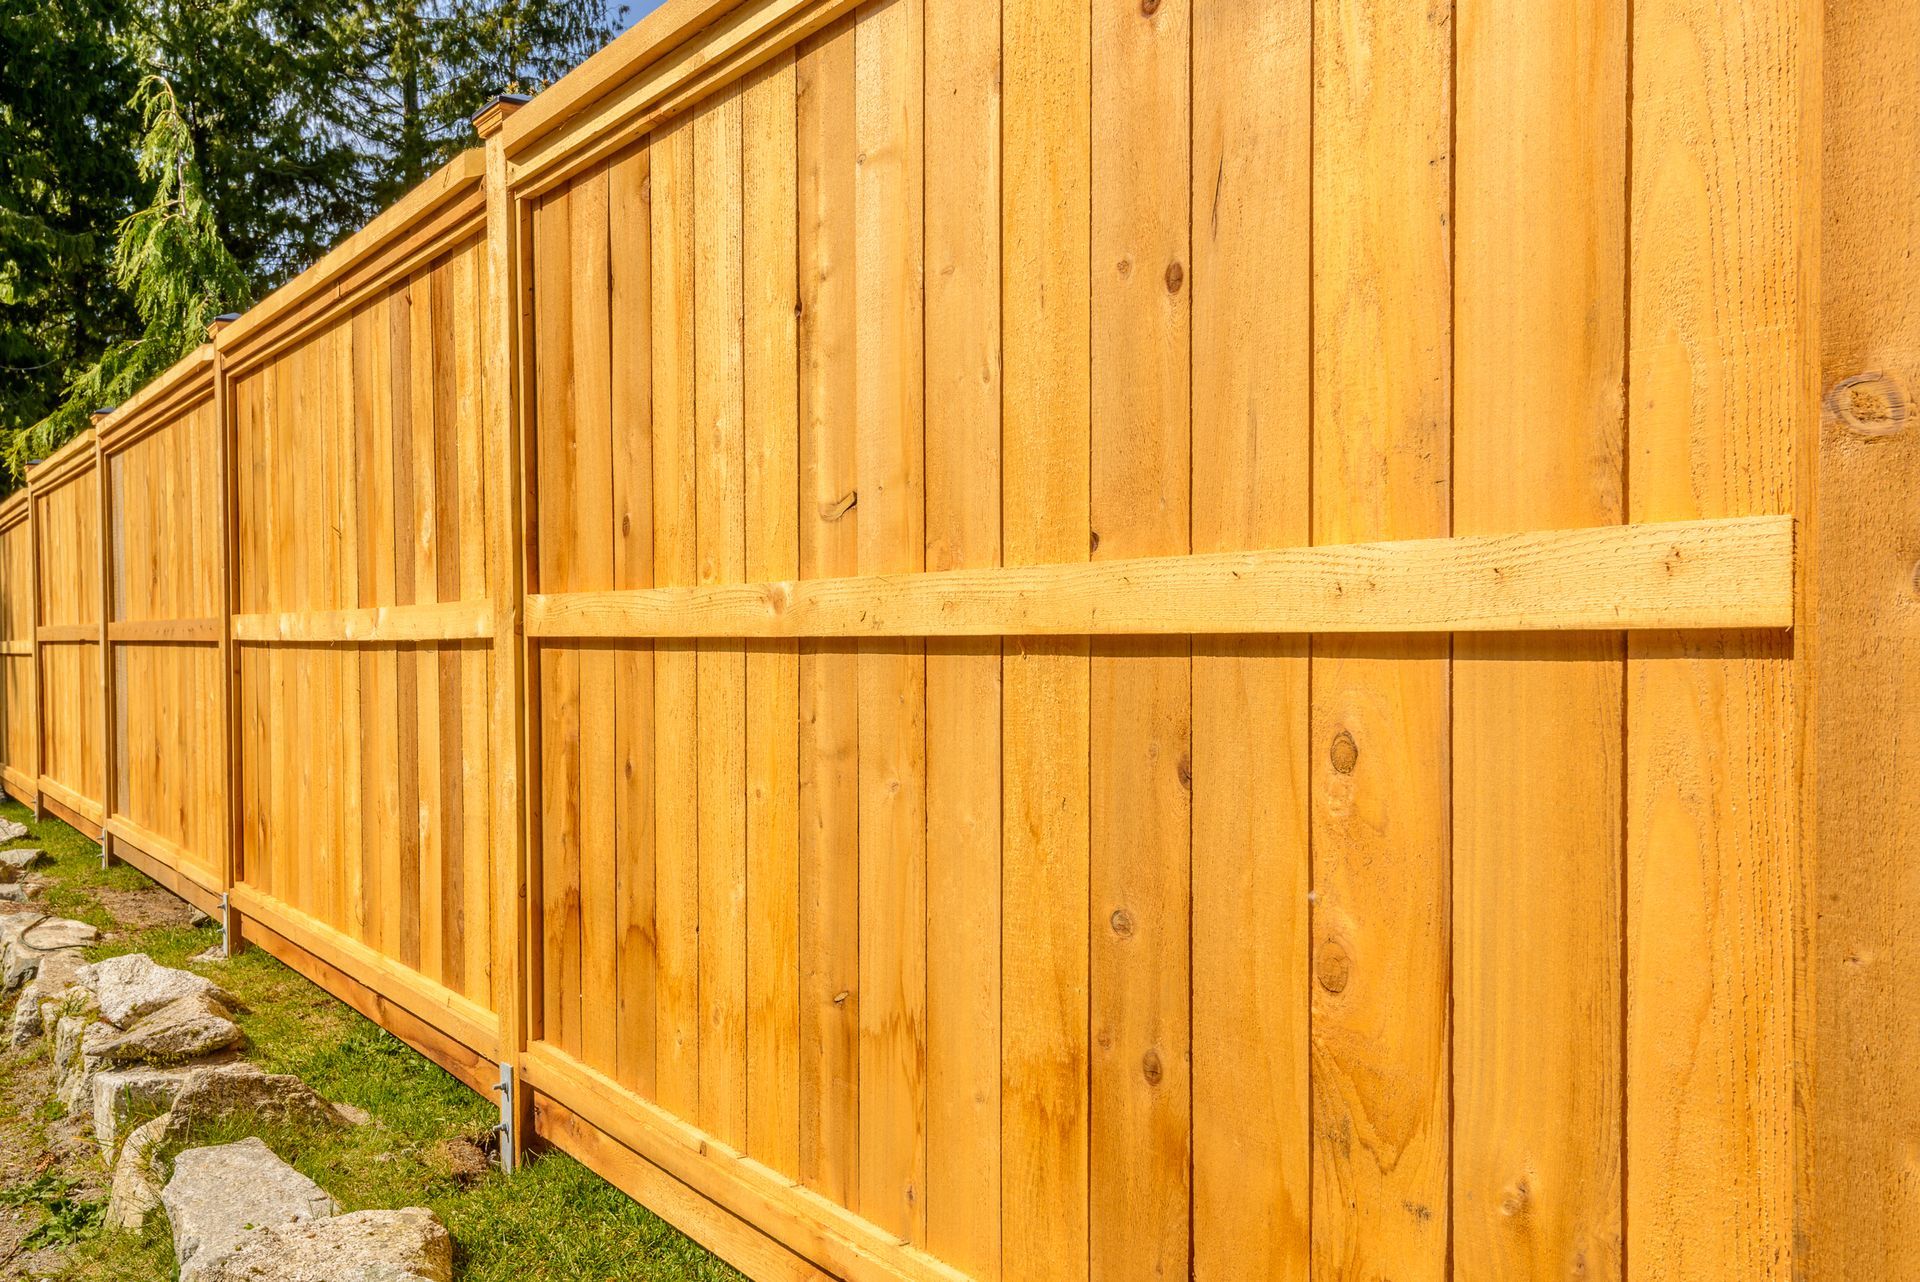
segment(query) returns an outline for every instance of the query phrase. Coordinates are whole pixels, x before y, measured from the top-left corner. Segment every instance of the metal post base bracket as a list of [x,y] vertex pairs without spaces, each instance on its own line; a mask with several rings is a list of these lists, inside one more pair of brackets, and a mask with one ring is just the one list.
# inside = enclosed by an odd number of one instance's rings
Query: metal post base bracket
[[511,1063],[501,1061],[498,1066],[500,1077],[493,1089],[500,1097],[500,1120],[493,1129],[499,1137],[498,1151],[499,1163],[503,1173],[510,1175],[515,1171],[519,1137],[515,1133],[515,1080]]
[[220,916],[221,948],[223,953],[230,958],[233,954],[232,943],[232,911],[229,892],[222,892],[220,896]]

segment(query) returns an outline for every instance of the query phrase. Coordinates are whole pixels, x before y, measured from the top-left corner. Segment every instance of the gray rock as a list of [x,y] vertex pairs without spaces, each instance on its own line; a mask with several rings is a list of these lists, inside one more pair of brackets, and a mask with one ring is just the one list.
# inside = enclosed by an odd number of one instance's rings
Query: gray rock
[[201,992],[174,1000],[123,1030],[108,1024],[96,1024],[87,1030],[82,1050],[90,1072],[111,1066],[132,1064],[177,1065],[243,1046],[244,1036],[231,1019],[225,1005]]
[[135,1128],[128,1136],[114,1164],[106,1221],[112,1227],[133,1231],[143,1227],[147,1219],[161,1204],[161,1173],[157,1159],[171,1118],[164,1114]]
[[20,839],[30,835],[27,827],[15,821],[0,818],[0,843]]
[[225,962],[231,959],[226,949],[225,943],[221,942],[190,958],[191,962],[198,965],[205,965]]
[[76,985],[87,967],[78,950],[62,950],[40,958],[34,977],[24,987],[15,1007],[10,1036],[11,1047],[17,1049],[43,1034],[46,1026],[44,1016],[47,1007],[60,999],[67,989]]
[[18,903],[25,903],[38,898],[42,889],[37,883],[18,883],[16,884],[0,884],[0,900]]
[[33,913],[21,913],[0,917],[0,991],[12,991],[34,976],[42,958],[51,953],[80,947],[96,942],[99,937],[98,929],[85,923]]
[[203,1282],[450,1282],[452,1275],[452,1240],[435,1215],[421,1207],[394,1211],[366,1211],[260,1230],[239,1250],[211,1264],[200,1276]]
[[27,871],[40,865],[53,862],[43,849],[36,848],[19,848],[11,850],[0,851],[0,866],[5,866],[19,872]]
[[43,1018],[53,1029],[51,1064],[54,1096],[71,1115],[84,1116],[91,1104],[90,1079],[97,1066],[88,1066],[84,1048],[85,1035],[98,1024],[97,1010],[92,1007],[90,995],[76,987],[68,989],[59,1001],[43,1009]]
[[195,1129],[239,1116],[285,1124],[338,1125],[344,1121],[334,1107],[294,1075],[266,1073],[253,1064],[243,1062],[191,1070],[172,1103],[169,1139],[189,1138]]
[[89,986],[95,993],[103,1018],[124,1029],[145,1016],[182,998],[203,995],[230,1010],[234,1003],[232,998],[212,982],[194,973],[158,965],[145,955],[136,953],[105,960],[92,965]]
[[208,1070],[189,1067],[160,1068],[137,1066],[132,1068],[103,1070],[94,1074],[90,1084],[93,1127],[103,1158],[109,1165],[113,1165],[123,1132],[132,1124],[136,1127],[167,1113],[192,1074]]
[[207,1282],[216,1263],[248,1244],[263,1229],[332,1217],[339,1208],[320,1187],[281,1160],[256,1136],[229,1145],[185,1150],[175,1158],[172,1174],[160,1197],[171,1224],[181,1282]]

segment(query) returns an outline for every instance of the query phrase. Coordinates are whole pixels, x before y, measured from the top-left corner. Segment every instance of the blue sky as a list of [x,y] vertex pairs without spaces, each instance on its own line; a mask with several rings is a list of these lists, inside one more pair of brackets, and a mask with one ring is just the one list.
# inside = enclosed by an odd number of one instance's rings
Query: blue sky
[[[627,0],[628,10],[628,27],[653,10],[660,6],[665,0]],[[613,6],[617,8],[617,0]]]

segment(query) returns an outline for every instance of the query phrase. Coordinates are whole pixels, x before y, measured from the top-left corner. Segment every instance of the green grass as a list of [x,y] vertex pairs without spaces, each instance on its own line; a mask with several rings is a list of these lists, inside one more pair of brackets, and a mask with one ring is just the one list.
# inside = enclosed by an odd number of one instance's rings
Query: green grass
[[[190,1138],[188,1145],[225,1142],[255,1132],[350,1211],[423,1205],[438,1213],[456,1242],[456,1277],[473,1282],[580,1279],[720,1280],[740,1275],[569,1157],[555,1153],[539,1157],[510,1179],[491,1167],[478,1175],[455,1170],[452,1146],[463,1140],[484,1142],[498,1108],[368,1020],[256,949],[225,963],[192,966],[230,991],[244,1006],[236,1018],[249,1038],[249,1058],[268,1071],[297,1074],[327,1098],[363,1109],[374,1119],[365,1126],[340,1128],[234,1127]],[[63,1277],[90,1282],[172,1278],[172,1252],[164,1216],[155,1216],[142,1234],[100,1231],[89,1210],[76,1208],[70,1171],[33,1190],[0,1193],[45,1208],[46,1232],[79,1241]],[[40,908],[116,930],[95,892],[139,890],[151,883],[128,866],[100,869],[97,845],[55,819],[35,824],[30,812],[9,799],[0,813],[35,828],[35,837],[15,845],[41,845],[55,860]],[[218,929],[162,926],[120,934],[89,951],[94,959],[138,950],[166,965],[182,966],[218,941]]]

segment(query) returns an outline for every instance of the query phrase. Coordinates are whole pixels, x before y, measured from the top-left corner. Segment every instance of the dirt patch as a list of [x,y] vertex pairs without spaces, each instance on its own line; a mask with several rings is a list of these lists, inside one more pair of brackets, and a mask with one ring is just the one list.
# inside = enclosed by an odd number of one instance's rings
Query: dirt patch
[[86,1160],[96,1151],[89,1128],[65,1118],[49,1120],[45,1103],[52,1091],[51,1073],[42,1042],[24,1052],[0,1052],[0,1279],[41,1279],[59,1271],[68,1248],[56,1245],[28,1249],[27,1242],[48,1217],[52,1203],[88,1202],[106,1197],[105,1178],[98,1162]]
[[105,911],[118,922],[120,930],[135,931],[161,926],[191,925],[195,918],[195,909],[184,901],[157,887],[126,891],[98,888],[92,893]]

